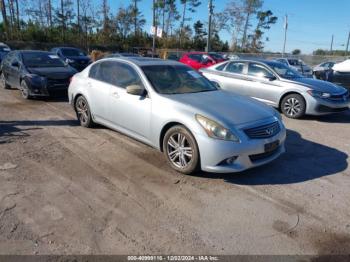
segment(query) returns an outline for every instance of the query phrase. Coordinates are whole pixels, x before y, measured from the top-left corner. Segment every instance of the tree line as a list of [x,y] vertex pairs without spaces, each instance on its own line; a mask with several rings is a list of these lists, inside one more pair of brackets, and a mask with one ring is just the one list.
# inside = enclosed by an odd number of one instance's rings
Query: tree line
[[[92,46],[99,46],[122,50],[128,50],[133,47],[142,47],[149,48],[152,44],[152,36],[148,27],[146,29],[146,19],[140,7],[141,0],[130,0],[117,8],[112,9],[109,0],[92,1],[88,0],[0,0],[1,15],[0,32],[0,41],[29,41],[47,43],[68,44],[88,49]],[[262,10],[263,0],[229,0],[222,11],[213,13],[211,44],[213,50],[220,51],[259,52],[263,50],[265,42],[270,40],[263,35],[278,20],[271,10]],[[156,0],[153,8],[155,13],[154,22],[156,26],[162,30],[163,34],[161,38],[157,38],[157,48],[204,50],[207,42],[207,13],[202,20],[192,21],[193,14],[197,12],[199,7],[207,2],[206,0]],[[219,35],[224,31],[231,36],[230,41],[223,41]],[[149,25],[153,23],[153,17],[147,17]]]

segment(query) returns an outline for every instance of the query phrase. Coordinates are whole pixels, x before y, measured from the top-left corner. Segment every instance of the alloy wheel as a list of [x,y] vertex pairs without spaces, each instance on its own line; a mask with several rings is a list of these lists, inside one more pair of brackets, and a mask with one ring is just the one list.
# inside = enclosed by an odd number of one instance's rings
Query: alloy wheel
[[290,116],[294,116],[299,114],[302,109],[301,105],[299,101],[299,100],[294,97],[290,97],[292,98],[287,99],[284,105],[284,111]]
[[181,133],[173,133],[169,138],[167,144],[167,153],[170,161],[177,167],[183,169],[188,167],[192,160],[193,156],[193,150],[189,141],[185,135]]
[[83,99],[79,99],[79,102],[78,100],[76,108],[78,116],[78,117],[81,122],[81,123],[86,124],[88,122],[89,118],[89,114],[87,102]]
[[6,82],[5,77],[3,73],[1,73],[0,78],[0,85],[2,88],[6,88]]

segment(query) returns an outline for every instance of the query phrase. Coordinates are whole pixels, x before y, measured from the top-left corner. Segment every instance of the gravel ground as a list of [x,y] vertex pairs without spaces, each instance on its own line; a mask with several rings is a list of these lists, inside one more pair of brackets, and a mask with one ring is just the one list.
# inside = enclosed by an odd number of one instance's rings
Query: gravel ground
[[17,90],[0,90],[0,254],[218,254],[312,254],[350,254],[350,171],[348,157],[350,150],[350,112],[324,117],[309,117],[303,120],[284,119],[288,132],[287,153],[271,164],[241,173],[224,175],[200,173],[195,176],[180,175],[170,169],[161,153],[123,135],[105,128],[85,129],[79,126],[71,107],[65,101],[52,99],[24,101]]

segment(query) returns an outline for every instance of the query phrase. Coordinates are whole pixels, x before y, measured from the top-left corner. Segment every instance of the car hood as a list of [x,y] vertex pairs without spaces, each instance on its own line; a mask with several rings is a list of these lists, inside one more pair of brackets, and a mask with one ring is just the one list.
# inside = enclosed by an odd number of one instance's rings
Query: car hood
[[227,126],[235,126],[247,123],[261,120],[273,117],[275,113],[274,109],[256,100],[243,96],[238,95],[222,90],[217,91],[196,93],[192,93],[172,95],[167,95],[168,98],[190,108],[195,114],[201,114],[214,120],[218,121]]
[[37,74],[37,75],[49,78],[58,79],[62,78],[62,79],[72,77],[76,72],[77,71],[70,67],[41,67],[39,68],[28,68],[29,73],[33,74]]
[[342,87],[329,82],[324,81],[310,78],[298,78],[291,80],[287,80],[285,81],[292,82],[298,84],[300,84],[304,86],[312,89],[317,91],[331,93],[339,93],[344,91],[346,90]]

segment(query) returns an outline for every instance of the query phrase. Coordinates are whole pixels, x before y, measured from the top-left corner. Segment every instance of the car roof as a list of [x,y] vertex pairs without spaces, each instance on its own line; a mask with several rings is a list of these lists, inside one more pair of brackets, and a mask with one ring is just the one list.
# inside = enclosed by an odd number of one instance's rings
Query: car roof
[[158,65],[180,65],[187,66],[182,63],[172,60],[165,60],[157,58],[139,57],[118,57],[114,58],[106,58],[98,61],[105,61],[109,60],[116,61],[125,61],[130,62],[138,66]]
[[51,54],[53,53],[49,51],[37,50],[15,50],[12,52],[27,53],[46,53]]
[[250,62],[254,62],[264,64],[268,66],[279,65],[282,63],[275,60],[271,60],[259,58],[243,58],[245,59],[241,59],[229,60],[222,63],[237,62],[245,62],[243,63]]
[[193,52],[188,52],[184,53],[184,55],[197,54],[209,54],[207,52],[195,51],[191,51]]
[[51,49],[70,49],[81,50],[79,48],[73,47],[56,47]]

